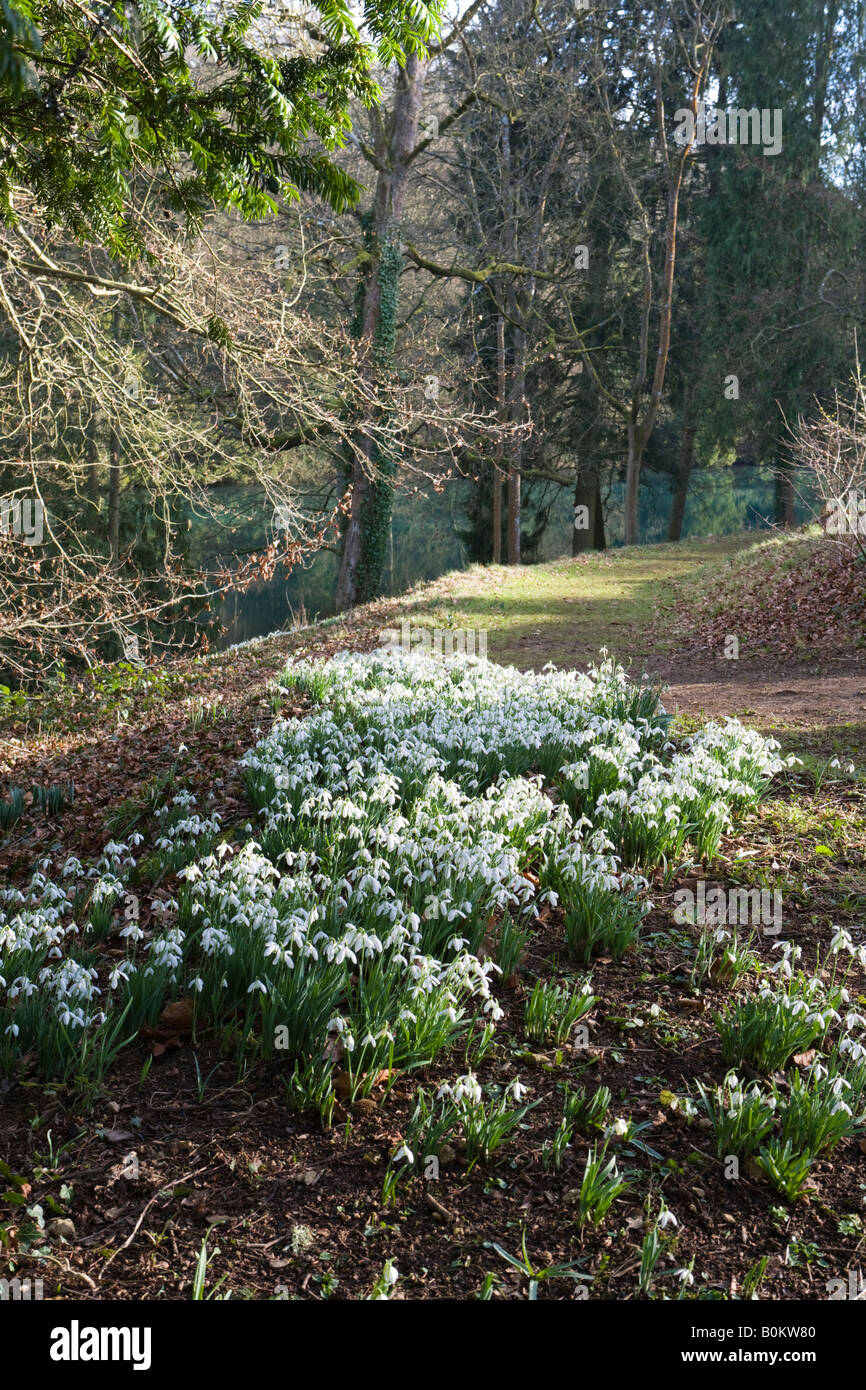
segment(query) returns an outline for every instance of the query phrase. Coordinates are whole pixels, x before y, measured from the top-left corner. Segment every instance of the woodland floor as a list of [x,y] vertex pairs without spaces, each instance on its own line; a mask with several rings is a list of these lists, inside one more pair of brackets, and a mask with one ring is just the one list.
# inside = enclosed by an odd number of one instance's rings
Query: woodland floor
[[[47,1298],[190,1299],[196,1259],[207,1235],[207,1290],[242,1298],[365,1298],[389,1257],[401,1271],[397,1295],[410,1299],[475,1298],[485,1285],[495,1298],[526,1298],[527,1282],[493,1247],[518,1255],[522,1239],[536,1267],[573,1261],[592,1279],[591,1298],[634,1299],[648,1199],[661,1194],[680,1224],[667,1234],[676,1267],[695,1259],[692,1297],[737,1298],[759,1277],[759,1298],[827,1298],[826,1281],[866,1267],[866,1142],[849,1139],[817,1166],[809,1198],[790,1205],[753,1174],[726,1181],[704,1121],[685,1122],[667,1100],[725,1076],[712,1015],[728,995],[689,986],[689,935],[671,921],[672,894],[689,876],[657,884],[638,953],[595,963],[591,1048],[579,1058],[529,1044],[522,1032],[523,1002],[535,979],[570,975],[556,912],[541,920],[518,978],[501,995],[506,1014],[478,1079],[527,1082],[538,1102],[528,1127],[498,1156],[466,1173],[457,1156],[436,1181],[406,1186],[395,1209],[382,1207],[382,1182],[389,1153],[400,1140],[415,1087],[453,1074],[459,1057],[341,1112],[332,1130],[287,1110],[279,1061],[239,1071],[212,1036],[176,1033],[147,1068],[152,1040],[130,1046],[98,1090],[45,1084],[27,1070],[0,1083],[0,1146],[9,1198],[0,1193],[0,1274],[41,1277]],[[866,689],[862,611],[832,621],[797,589],[798,565],[812,565],[811,553],[756,556],[753,536],[621,552],[517,570],[472,569],[325,625],[157,671],[110,668],[91,682],[11,713],[0,733],[0,776],[23,787],[75,778],[75,804],[56,819],[27,816],[0,839],[0,879],[24,880],[39,859],[96,858],[108,838],[152,826],[153,797],[186,785],[238,835],[251,817],[236,762],[276,715],[304,717],[301,701],[281,709],[269,686],[288,657],[376,647],[383,629],[400,624],[485,629],[491,658],[527,667],[586,666],[602,648],[671,685],[664,702],[683,728],[729,713],[775,737],[804,764],[776,781],[766,802],[726,839],[711,872],[720,885],[753,884],[784,890],[785,934],[802,946],[806,965],[839,924],[866,940]],[[633,1186],[601,1228],[577,1235],[570,1195],[580,1183],[587,1146],[576,1140],[560,1171],[545,1171],[539,1157],[561,1111],[561,1084],[578,1081],[613,1092],[612,1114],[650,1123],[641,1140],[657,1155],[629,1144],[619,1160]],[[21,1213],[33,1204],[73,1225],[50,1239]],[[542,1282],[540,1297],[573,1298],[577,1281],[564,1277]],[[844,780],[826,764],[834,757],[857,764],[856,778]],[[727,634],[740,635],[739,661],[721,655]],[[143,886],[142,897],[171,894],[172,881]],[[122,1157],[136,1153],[138,1178],[123,1176]],[[657,1288],[676,1298],[680,1285],[664,1272]],[[757,949],[768,960],[773,940],[758,940]]]

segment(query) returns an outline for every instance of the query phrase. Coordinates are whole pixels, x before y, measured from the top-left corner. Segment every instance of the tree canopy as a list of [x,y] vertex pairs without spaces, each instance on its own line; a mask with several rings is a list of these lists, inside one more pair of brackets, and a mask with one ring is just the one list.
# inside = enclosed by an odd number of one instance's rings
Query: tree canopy
[[[318,0],[289,20],[295,42],[281,55],[279,44],[261,41],[262,1],[208,5],[200,1],[110,0],[2,0],[0,19],[0,217],[15,219],[15,187],[30,189],[50,225],[61,225],[78,239],[100,242],[115,256],[140,254],[143,243],[127,194],[137,171],[156,181],[166,206],[197,222],[209,206],[235,207],[248,219],[276,210],[277,198],[296,198],[300,190],[318,193],[339,210],[356,201],[357,183],[328,154],[344,144],[353,100],[370,105],[379,95],[372,69],[420,51],[435,33],[442,0],[365,0],[359,18],[348,0]],[[270,9],[265,22],[277,38],[279,26]]]

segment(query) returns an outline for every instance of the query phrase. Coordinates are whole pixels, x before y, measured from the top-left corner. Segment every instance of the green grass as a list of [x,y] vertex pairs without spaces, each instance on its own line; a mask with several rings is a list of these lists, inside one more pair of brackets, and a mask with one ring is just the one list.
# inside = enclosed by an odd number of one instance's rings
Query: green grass
[[562,559],[536,566],[477,566],[441,577],[408,596],[401,605],[402,612],[417,626],[472,629],[488,632],[488,657],[501,663],[538,669],[549,662],[566,667],[593,661],[604,646],[622,662],[639,661],[662,649],[649,633],[649,623],[675,601],[674,584],[679,581],[697,582],[703,572],[728,568],[740,552],[754,548],[754,533],[719,538],[625,549]]

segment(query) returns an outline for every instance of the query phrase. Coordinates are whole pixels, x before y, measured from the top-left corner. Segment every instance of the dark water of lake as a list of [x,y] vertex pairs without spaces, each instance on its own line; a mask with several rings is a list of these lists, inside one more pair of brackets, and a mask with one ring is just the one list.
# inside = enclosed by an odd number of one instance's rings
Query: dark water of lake
[[[385,594],[398,595],[420,582],[466,566],[469,558],[458,531],[467,525],[463,505],[469,484],[459,479],[440,492],[413,496],[397,493],[384,586]],[[337,570],[337,556],[331,551],[318,553],[308,565],[226,598],[218,610],[224,629],[218,644],[220,648],[332,614]],[[692,478],[684,521],[683,538],[695,538],[769,527],[773,517],[774,483],[771,471],[750,467],[696,471]],[[666,474],[646,473],[640,491],[640,536],[643,544],[665,541],[672,498],[672,480]],[[572,501],[568,491],[562,488],[550,516],[538,560],[551,560],[571,552]],[[606,503],[606,529],[610,547],[623,545],[622,498],[623,484],[615,484]],[[204,523],[193,521],[194,549],[200,563],[224,550],[222,537],[204,531]],[[257,536],[247,523],[242,547],[233,536],[233,550],[253,549],[265,544],[265,518],[261,519]],[[797,498],[797,523],[805,522],[813,514],[808,501]],[[226,506],[236,499],[238,489],[227,489]]]

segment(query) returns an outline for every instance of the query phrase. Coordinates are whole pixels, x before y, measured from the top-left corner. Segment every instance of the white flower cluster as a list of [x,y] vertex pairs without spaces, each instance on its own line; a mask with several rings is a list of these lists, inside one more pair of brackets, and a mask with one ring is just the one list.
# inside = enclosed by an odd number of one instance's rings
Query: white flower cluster
[[[302,721],[280,721],[241,761],[261,829],[236,855],[222,842],[218,815],[200,816],[191,793],[182,791],[160,812],[156,854],[184,880],[177,902],[164,903],[163,924],[132,961],[143,934],[134,920],[123,929],[130,957],[112,968],[105,993],[115,1008],[135,996],[130,1020],[152,1014],[160,990],[194,990],[206,1016],[255,1011],[262,1036],[286,1022],[292,1048],[307,1048],[331,1034],[368,1066],[431,1057],[475,1017],[489,1024],[501,1014],[491,989],[498,968],[478,952],[491,923],[501,912],[527,919],[546,901],[566,906],[578,889],[611,895],[646,883],[621,867],[651,862],[704,816],[724,823],[733,801],[754,796],[779,767],[774,746],[732,721],[703,730],[680,752],[667,740],[668,720],[654,692],[636,687],[608,660],[586,675],[550,670],[534,676],[462,656],[447,661],[417,653],[382,652],[287,667],[282,683],[309,691],[318,707]],[[0,967],[24,994],[28,982],[64,1004],[72,1022],[81,1021],[100,993],[90,961],[66,961],[73,938],[105,934],[135,860],[128,845],[110,843],[94,870],[69,860],[61,888],[36,875],[28,893],[0,892]],[[674,840],[651,838],[660,825]]]
[[[76,858],[68,858],[62,870],[62,885],[47,877],[48,860],[34,872],[25,891],[11,887],[0,889],[0,990],[5,990],[7,1012],[14,1019],[2,1031],[17,1038],[20,1030],[14,1018],[18,1001],[37,998],[43,1014],[52,1014],[65,1028],[82,1028],[105,1018],[103,1012],[89,1007],[100,994],[95,967],[77,958],[93,929],[92,920],[102,906],[110,910],[123,890],[122,874],[134,863],[127,845],[107,844],[96,866],[86,872]],[[75,920],[81,904],[88,914],[80,927]]]
[[196,798],[188,790],[182,790],[173,797],[172,801],[159,808],[156,813],[157,819],[163,822],[162,832],[155,842],[155,849],[165,852],[170,852],[189,845],[197,840],[216,836],[220,829],[220,817],[216,812],[207,818],[192,810],[196,803]]

